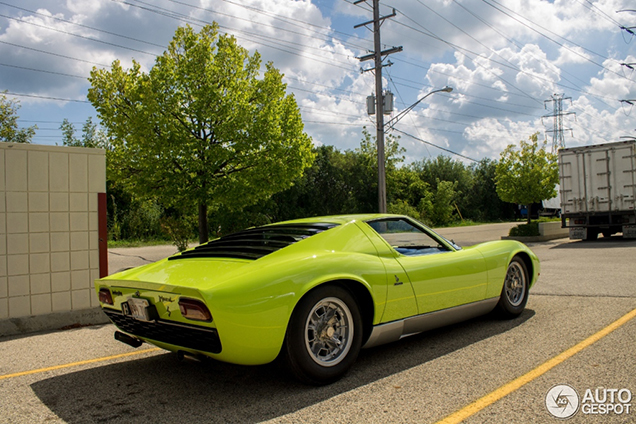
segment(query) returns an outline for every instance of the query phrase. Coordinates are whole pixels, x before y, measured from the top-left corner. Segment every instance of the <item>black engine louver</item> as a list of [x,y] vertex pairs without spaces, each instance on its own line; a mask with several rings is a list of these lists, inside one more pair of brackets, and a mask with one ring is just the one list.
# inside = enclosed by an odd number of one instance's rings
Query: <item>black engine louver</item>
[[170,257],[169,260],[175,260],[193,258],[228,258],[251,259],[255,260],[307,238],[336,226],[332,223],[313,223],[311,224],[282,224],[252,228],[222,237],[175,256]]

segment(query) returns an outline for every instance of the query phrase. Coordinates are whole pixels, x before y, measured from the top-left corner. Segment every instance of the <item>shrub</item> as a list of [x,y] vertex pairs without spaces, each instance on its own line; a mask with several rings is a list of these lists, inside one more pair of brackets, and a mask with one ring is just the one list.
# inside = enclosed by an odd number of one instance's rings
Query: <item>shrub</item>
[[538,222],[532,222],[528,224],[521,224],[517,226],[510,229],[509,236],[516,236],[525,237],[538,236],[540,235]]
[[187,216],[181,216],[177,217],[172,216],[161,218],[161,225],[163,229],[169,236],[176,248],[181,252],[187,249],[189,241],[194,235],[194,218]]
[[388,205],[388,213],[402,215],[406,215],[421,221],[421,216],[419,211],[414,207],[404,200],[399,199],[393,202]]

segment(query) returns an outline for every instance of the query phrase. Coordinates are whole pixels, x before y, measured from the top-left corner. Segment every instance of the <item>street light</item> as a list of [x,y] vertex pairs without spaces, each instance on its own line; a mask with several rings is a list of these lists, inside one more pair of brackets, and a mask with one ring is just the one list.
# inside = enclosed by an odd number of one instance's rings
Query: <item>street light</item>
[[[378,120],[378,151],[378,192],[379,206],[378,208],[380,213],[387,213],[386,185],[386,175],[384,159],[384,130],[387,126],[391,127],[422,101],[429,96],[438,92],[451,92],[453,87],[445,86],[444,88],[433,90],[418,100],[386,123],[382,123]],[[376,111],[381,118],[383,112],[381,109],[382,103],[378,101],[378,110]]]
[[440,89],[434,90],[426,94],[426,95],[419,99],[413,104],[401,112],[393,118],[384,124],[386,128],[386,126],[391,127],[405,116],[409,112],[422,101],[429,96],[435,93],[440,92],[448,92],[448,93],[452,92],[453,88],[449,86],[444,86],[446,87]]

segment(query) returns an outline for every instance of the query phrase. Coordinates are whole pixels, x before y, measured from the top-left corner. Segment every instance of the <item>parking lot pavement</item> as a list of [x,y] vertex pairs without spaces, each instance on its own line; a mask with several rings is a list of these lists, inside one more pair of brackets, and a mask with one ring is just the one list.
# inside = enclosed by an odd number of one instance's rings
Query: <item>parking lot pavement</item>
[[[178,362],[173,355],[146,345],[136,350],[113,340],[111,324],[0,340],[0,421],[9,423],[186,422],[194,423],[241,422],[299,423],[303,422],[434,423],[478,401],[480,407],[463,417],[467,423],[560,423],[546,408],[546,396],[553,386],[568,384],[578,392],[581,402],[587,390],[603,389],[636,393],[636,362],[633,351],[636,344],[636,319],[631,319],[561,362],[554,360],[636,308],[636,241],[613,237],[592,243],[558,240],[530,245],[542,262],[541,277],[531,293],[526,311],[516,320],[502,321],[489,316],[403,339],[398,342],[363,351],[351,372],[343,380],[325,387],[306,387],[283,375],[277,365],[244,367],[214,362]],[[439,232],[463,244],[497,238],[502,229],[497,224],[488,231],[487,226],[452,229],[452,236]],[[617,423],[636,422],[636,412],[606,415],[584,413],[582,407],[568,423]],[[496,396],[505,385],[526,374],[532,377],[496,402],[482,401]],[[554,365],[541,374],[537,372],[547,363]]]
[[157,246],[149,246],[129,248],[108,248],[108,262],[109,274],[112,274],[123,269],[139,266],[154,262],[177,253],[177,248],[173,245],[161,245]]

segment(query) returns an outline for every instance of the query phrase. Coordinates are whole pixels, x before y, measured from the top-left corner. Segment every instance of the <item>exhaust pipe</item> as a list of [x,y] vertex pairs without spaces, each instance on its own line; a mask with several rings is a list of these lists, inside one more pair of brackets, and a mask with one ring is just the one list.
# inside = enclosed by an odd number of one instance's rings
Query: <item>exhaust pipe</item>
[[133,348],[137,348],[143,344],[144,342],[141,340],[137,338],[128,335],[117,330],[114,334],[114,338],[119,341],[129,345],[133,347]]
[[183,362],[187,360],[198,362],[202,362],[204,358],[206,357],[202,355],[192,354],[192,353],[179,350],[177,353],[177,359],[181,362]]

